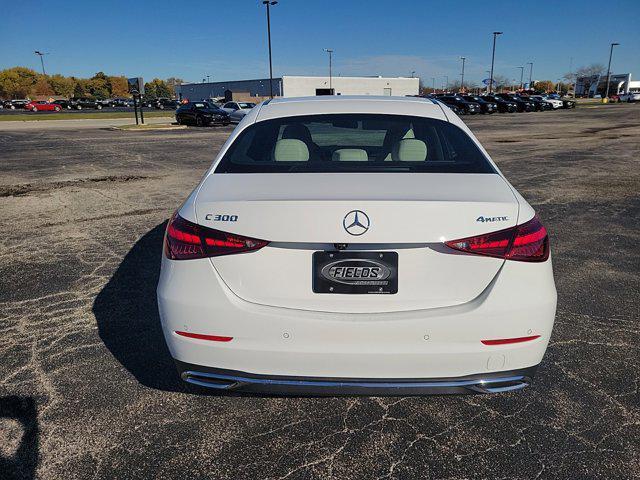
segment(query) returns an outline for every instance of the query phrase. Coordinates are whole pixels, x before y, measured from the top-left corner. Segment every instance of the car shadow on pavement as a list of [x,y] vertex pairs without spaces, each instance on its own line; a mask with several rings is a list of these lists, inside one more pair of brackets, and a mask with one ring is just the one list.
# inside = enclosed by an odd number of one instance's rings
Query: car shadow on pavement
[[37,413],[37,407],[35,399],[31,397],[8,396],[0,398],[0,430],[3,430],[3,443],[0,447],[0,478],[9,480],[18,479],[35,479],[38,462],[39,432]]
[[179,378],[164,339],[157,306],[156,289],[159,277],[163,238],[166,222],[155,227],[138,240],[124,258],[114,274],[95,299],[93,309],[101,339],[113,355],[139,382],[147,387],[169,391],[186,391],[183,383]]

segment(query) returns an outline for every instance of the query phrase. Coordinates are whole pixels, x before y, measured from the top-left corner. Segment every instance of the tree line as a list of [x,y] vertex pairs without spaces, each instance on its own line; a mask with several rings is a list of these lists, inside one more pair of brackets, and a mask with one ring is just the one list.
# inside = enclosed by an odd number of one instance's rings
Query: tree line
[[[114,76],[99,72],[90,78],[79,78],[74,76],[52,75],[45,75],[24,67],[14,67],[0,71],[0,99],[30,98],[38,96],[67,97],[90,97],[98,99],[120,97],[129,98],[127,78],[123,76]],[[165,80],[155,78],[149,82],[145,83],[145,97],[173,97],[175,92],[175,86],[184,83],[182,79],[171,77]]]

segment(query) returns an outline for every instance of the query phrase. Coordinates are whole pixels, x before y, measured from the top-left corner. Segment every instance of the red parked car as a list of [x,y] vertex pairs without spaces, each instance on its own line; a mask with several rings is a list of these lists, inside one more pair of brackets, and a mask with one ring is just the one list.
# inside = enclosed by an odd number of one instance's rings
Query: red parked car
[[37,111],[54,111],[58,112],[62,109],[61,105],[54,103],[50,103],[46,101],[32,101],[28,103],[23,107],[27,110],[36,112]]

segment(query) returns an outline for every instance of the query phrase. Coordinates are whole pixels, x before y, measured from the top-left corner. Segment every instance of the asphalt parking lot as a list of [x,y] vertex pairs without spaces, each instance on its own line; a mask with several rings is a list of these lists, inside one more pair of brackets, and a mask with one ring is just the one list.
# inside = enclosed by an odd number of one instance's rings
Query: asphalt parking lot
[[0,478],[195,478],[240,479],[509,478],[623,479],[640,478],[640,197],[640,105],[591,106],[565,111],[464,118],[513,184],[537,210],[549,230],[559,299],[555,330],[534,385],[520,392],[487,396],[450,396],[415,398],[284,398],[193,393],[178,380],[161,335],[155,297],[164,222],[199,180],[232,128],[210,128],[169,131],[129,132],[90,127],[13,129],[9,121],[0,125],[0,202],[2,230],[0,261]]

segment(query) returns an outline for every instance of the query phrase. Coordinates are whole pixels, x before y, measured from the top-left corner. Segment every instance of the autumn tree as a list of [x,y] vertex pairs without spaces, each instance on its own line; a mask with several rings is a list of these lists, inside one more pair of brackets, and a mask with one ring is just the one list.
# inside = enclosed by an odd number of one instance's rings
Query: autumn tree
[[55,95],[60,96],[69,97],[73,97],[76,80],[72,77],[66,77],[62,75],[56,74],[48,77],[48,81]]
[[0,96],[8,98],[26,98],[31,92],[38,79],[38,74],[33,70],[22,67],[15,67],[1,71],[0,72]]
[[31,94],[39,96],[50,96],[54,94],[54,90],[49,83],[47,77],[44,75],[38,75],[36,82],[32,89]]
[[534,82],[533,87],[535,90],[540,91],[548,92],[556,90],[555,89],[555,83],[550,80],[540,80]]
[[123,76],[110,76],[109,78],[111,86],[111,97],[129,97],[127,78]]

